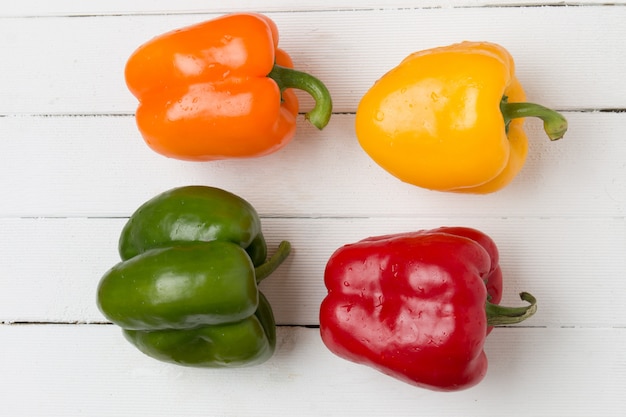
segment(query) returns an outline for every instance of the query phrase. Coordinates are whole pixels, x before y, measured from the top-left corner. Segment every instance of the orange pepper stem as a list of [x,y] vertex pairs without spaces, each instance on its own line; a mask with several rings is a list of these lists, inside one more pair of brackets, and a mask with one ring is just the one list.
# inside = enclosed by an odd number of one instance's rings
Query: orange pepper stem
[[540,118],[543,122],[545,132],[552,141],[560,139],[564,136],[568,128],[568,122],[561,114],[553,110],[534,103],[519,102],[511,103],[507,102],[507,97],[503,97],[500,107],[507,129],[511,120],[515,118],[534,117]]
[[255,268],[255,275],[257,283],[261,282],[265,278],[274,272],[283,262],[289,255],[291,250],[291,246],[290,242],[286,241],[282,241],[279,246],[275,254],[270,257],[267,261]]
[[327,125],[332,114],[332,101],[331,96],[327,88],[320,80],[309,74],[285,67],[274,65],[273,70],[267,75],[277,83],[281,91],[290,88],[296,88],[305,91],[311,95],[315,101],[315,107],[305,115],[306,119],[316,127],[321,130]]
[[500,325],[508,325],[520,323],[535,314],[537,307],[537,302],[534,296],[526,292],[520,293],[520,298],[524,301],[528,302],[529,306],[519,307],[507,307],[493,304],[488,301],[486,303],[487,325],[490,327]]

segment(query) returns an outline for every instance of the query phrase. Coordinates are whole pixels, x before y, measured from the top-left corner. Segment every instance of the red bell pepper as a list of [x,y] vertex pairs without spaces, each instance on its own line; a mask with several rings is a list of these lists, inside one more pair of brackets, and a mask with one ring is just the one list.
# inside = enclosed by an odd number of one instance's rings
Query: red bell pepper
[[320,328],[322,340],[331,352],[345,359],[372,367],[386,374],[408,383],[433,390],[451,391],[469,388],[482,380],[487,370],[487,359],[483,348],[485,339],[493,325],[519,323],[536,312],[536,299],[526,292],[519,296],[530,305],[515,308],[498,306],[502,292],[502,278],[497,247],[491,238],[477,230],[463,227],[443,227],[433,230],[374,237],[341,247],[330,258],[325,270],[325,285],[329,291],[320,308]]

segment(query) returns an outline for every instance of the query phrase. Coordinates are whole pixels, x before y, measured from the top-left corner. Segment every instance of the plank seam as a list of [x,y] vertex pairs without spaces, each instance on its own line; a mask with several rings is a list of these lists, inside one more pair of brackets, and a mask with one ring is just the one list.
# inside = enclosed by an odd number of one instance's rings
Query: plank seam
[[[538,2],[531,3],[501,3],[497,2],[474,5],[434,5],[419,7],[343,7],[323,9],[306,9],[300,10],[296,9],[276,10],[254,10],[259,13],[272,14],[298,13],[357,12],[398,11],[440,9],[466,9],[489,8],[542,8],[551,7],[555,8],[568,7],[624,7],[626,4],[607,2],[602,3],[582,2]],[[82,18],[156,16],[179,16],[205,14],[210,15],[220,15],[228,13],[224,11],[198,10],[182,10],[180,11],[159,11],[137,12],[133,11],[112,13],[106,11],[90,13],[82,13],[54,12],[47,14],[28,14],[14,15],[8,14],[0,17],[0,19],[35,18]]]

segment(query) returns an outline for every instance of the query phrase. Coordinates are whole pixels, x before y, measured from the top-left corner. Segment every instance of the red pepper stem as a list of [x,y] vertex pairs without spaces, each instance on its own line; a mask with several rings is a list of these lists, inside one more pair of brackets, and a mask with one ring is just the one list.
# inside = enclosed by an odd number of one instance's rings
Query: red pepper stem
[[522,292],[520,295],[521,300],[528,302],[529,306],[519,307],[507,307],[493,304],[488,301],[486,303],[487,322],[488,326],[509,325],[519,323],[534,315],[537,309],[537,302],[534,296],[526,292]]
[[265,278],[272,274],[283,262],[287,258],[290,253],[291,247],[290,242],[286,241],[282,241],[279,245],[277,250],[267,261],[255,268],[255,274],[257,283],[261,282]]
[[511,120],[515,118],[536,117],[540,118],[543,122],[544,130],[548,136],[552,141],[562,138],[565,134],[568,128],[568,122],[561,114],[553,110],[534,103],[519,102],[509,103],[505,96],[501,102],[500,107],[504,118],[505,124],[508,127]]
[[332,114],[332,101],[330,93],[326,87],[320,80],[309,74],[285,67],[274,65],[273,69],[267,76],[271,78],[278,84],[281,92],[288,88],[296,88],[305,91],[311,95],[315,101],[315,107],[305,115],[306,119],[321,131],[328,123]]

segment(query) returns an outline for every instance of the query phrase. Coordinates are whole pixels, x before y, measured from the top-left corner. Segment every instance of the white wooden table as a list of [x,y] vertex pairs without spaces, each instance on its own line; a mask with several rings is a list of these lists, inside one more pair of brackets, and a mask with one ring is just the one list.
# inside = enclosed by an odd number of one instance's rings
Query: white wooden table
[[[626,416],[626,134],[626,1],[604,6],[602,0],[573,3],[527,0],[322,1],[252,0],[221,2],[190,0],[75,1],[21,0],[0,6],[0,344],[0,416],[329,416]],[[95,289],[100,276],[117,261],[117,237],[126,219],[141,203],[166,189],[193,183],[225,188],[249,200],[259,211],[271,249],[284,238],[295,247],[289,260],[261,286],[274,308],[279,327],[277,354],[262,366],[237,370],[190,369],[164,364],[144,356],[122,338],[119,328],[106,322],[95,306]],[[500,249],[505,278],[505,304],[518,304],[517,293],[525,289],[539,298],[539,312],[522,326],[495,329],[485,345],[491,366],[483,383],[458,393],[438,393],[413,387],[333,356],[322,344],[318,328],[318,306],[325,294],[322,277],[326,260],[338,246],[372,235],[435,227],[444,225],[474,226],[493,236]],[[335,113],[328,127],[320,133],[299,117],[297,137],[286,149],[258,160],[193,163],[170,160],[147,149],[134,124],[135,101],[124,85],[123,66],[134,48],[156,34],[233,11],[260,11],[275,19],[281,32],[281,46],[291,54],[297,66],[323,79],[334,97]],[[375,80],[411,52],[465,40],[484,40],[500,43],[511,52],[529,99],[561,111],[570,121],[570,131],[562,141],[549,143],[536,119],[526,121],[531,153],[524,170],[508,188],[492,195],[478,196],[431,192],[401,183],[374,164],[357,145],[353,127],[357,101]],[[300,93],[302,110],[311,103]]]

